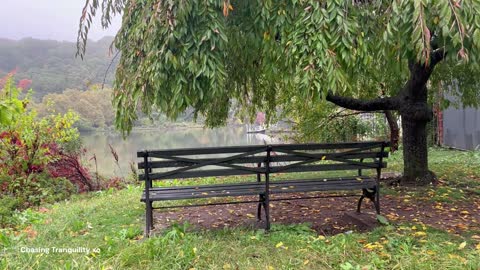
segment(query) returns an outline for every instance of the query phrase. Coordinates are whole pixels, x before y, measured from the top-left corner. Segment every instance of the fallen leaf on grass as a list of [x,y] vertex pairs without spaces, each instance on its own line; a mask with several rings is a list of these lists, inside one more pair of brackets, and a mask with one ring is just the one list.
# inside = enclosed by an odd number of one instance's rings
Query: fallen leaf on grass
[[467,260],[464,258],[458,255],[454,254],[448,254],[448,257],[451,259],[456,259],[462,261],[462,263],[465,263]]
[[381,243],[375,242],[373,243],[368,243],[364,245],[364,251],[371,251],[377,249],[383,249],[383,245],[379,244]]
[[459,251],[460,250],[464,249],[467,243],[465,241],[461,243],[458,247]]
[[422,231],[417,231],[419,232],[415,232],[414,235],[414,236],[419,237],[426,236],[426,233]]
[[462,224],[463,223],[459,223],[454,226],[462,230],[467,230],[468,229],[468,225]]
[[31,227],[32,226],[28,226],[22,231],[26,233],[29,239],[34,239],[36,238],[38,233],[36,233],[38,232]]

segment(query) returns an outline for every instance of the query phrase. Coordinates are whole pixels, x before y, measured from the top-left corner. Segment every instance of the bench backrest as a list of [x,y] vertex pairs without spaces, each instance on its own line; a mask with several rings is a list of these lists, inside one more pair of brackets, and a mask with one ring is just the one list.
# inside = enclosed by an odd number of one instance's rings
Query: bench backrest
[[378,169],[386,167],[383,158],[388,156],[386,149],[390,143],[381,141],[359,142],[324,144],[286,144],[243,146],[190,148],[163,150],[139,151],[136,156],[143,159],[138,165],[139,169],[143,169],[146,173],[139,175],[139,180],[151,180],[176,179],[216,176],[224,176],[275,173],[351,170]]

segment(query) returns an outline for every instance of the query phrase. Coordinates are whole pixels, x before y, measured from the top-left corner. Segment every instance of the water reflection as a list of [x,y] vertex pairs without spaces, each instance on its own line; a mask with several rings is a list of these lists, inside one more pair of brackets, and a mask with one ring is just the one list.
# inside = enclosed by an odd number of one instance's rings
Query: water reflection
[[[81,136],[84,144],[88,152],[86,158],[91,159],[95,153],[98,169],[99,174],[107,176],[127,176],[130,172],[130,163],[138,161],[136,157],[136,151],[144,149],[165,149],[208,146],[226,146],[241,145],[264,144],[264,138],[253,134],[247,134],[245,128],[241,127],[224,127],[226,128],[206,129],[199,128],[176,130],[148,131],[133,131],[127,139],[123,140],[121,135],[117,133],[82,133]],[[118,156],[119,162],[119,166],[116,165],[115,161],[110,149],[109,144],[113,147]],[[93,160],[89,160],[91,170],[95,170],[95,166]]]

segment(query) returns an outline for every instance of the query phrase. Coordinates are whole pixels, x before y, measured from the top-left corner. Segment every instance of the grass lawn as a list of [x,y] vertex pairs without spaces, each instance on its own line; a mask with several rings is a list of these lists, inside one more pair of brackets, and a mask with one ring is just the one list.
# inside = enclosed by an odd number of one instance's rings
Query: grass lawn
[[[18,214],[19,224],[16,228],[0,229],[0,269],[345,269],[480,269],[480,231],[466,229],[456,234],[419,222],[393,221],[391,225],[379,227],[368,233],[344,233],[332,236],[319,235],[306,224],[290,225],[274,224],[271,232],[241,228],[235,228],[199,231],[188,229],[188,223],[173,226],[159,236],[146,239],[142,237],[144,205],[138,201],[142,191],[140,187],[131,186],[121,191],[111,190],[76,196],[69,201],[46,206],[33,210],[28,210]],[[473,203],[470,212],[480,210],[474,203],[480,202],[480,153],[464,152],[433,148],[429,151],[431,168],[440,177],[440,186],[436,188],[423,188],[419,191],[408,189],[383,187],[384,195],[402,199],[407,198],[414,204],[416,199],[430,200],[434,203],[454,202]],[[401,153],[397,152],[389,158],[389,171],[401,171]],[[467,218],[464,222],[475,222]]]

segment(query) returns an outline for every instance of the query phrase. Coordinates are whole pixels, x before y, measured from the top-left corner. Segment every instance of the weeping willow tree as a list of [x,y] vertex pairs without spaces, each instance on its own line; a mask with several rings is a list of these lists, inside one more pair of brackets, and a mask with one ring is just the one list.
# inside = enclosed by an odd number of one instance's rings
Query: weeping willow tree
[[159,109],[173,119],[187,108],[193,108],[196,114],[204,116],[209,127],[224,124],[233,101],[250,113],[260,110],[308,110],[304,103],[322,106],[326,101],[348,109],[364,111],[395,111],[402,117],[404,164],[403,183],[420,185],[431,182],[435,175],[428,170],[426,125],[432,118],[432,110],[428,100],[431,95],[430,85],[436,85],[440,81],[459,84],[461,91],[452,93],[467,105],[477,105],[480,101],[479,92],[476,88],[480,57],[480,0],[403,0],[381,1],[339,0],[329,1],[307,0],[103,0],[87,0],[81,17],[78,43],[79,55],[84,53],[89,28],[95,13],[101,13],[103,27],[108,27],[113,16],[122,14],[122,25],[115,38],[114,45],[122,55],[116,73],[113,103],[116,109],[116,127],[126,133],[130,132],[139,107],[147,114]]

